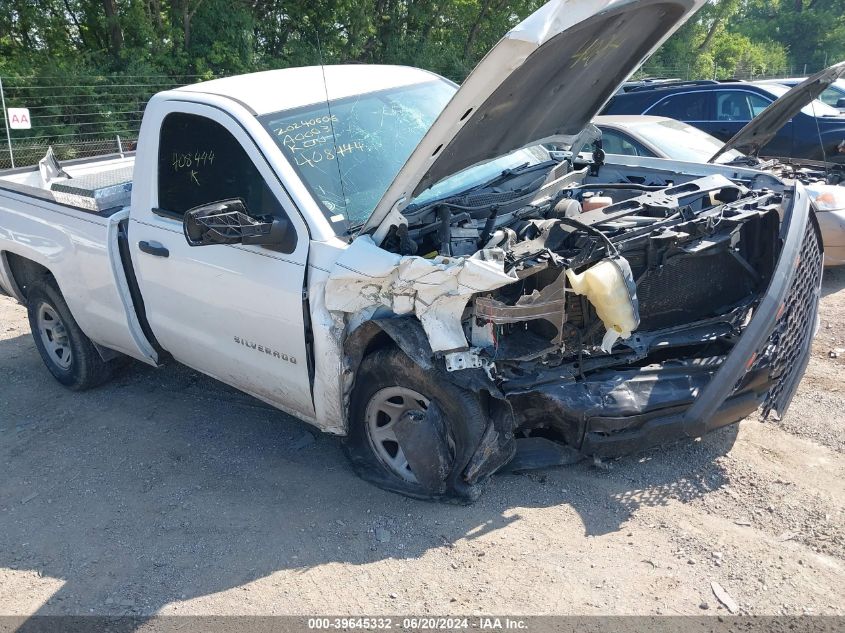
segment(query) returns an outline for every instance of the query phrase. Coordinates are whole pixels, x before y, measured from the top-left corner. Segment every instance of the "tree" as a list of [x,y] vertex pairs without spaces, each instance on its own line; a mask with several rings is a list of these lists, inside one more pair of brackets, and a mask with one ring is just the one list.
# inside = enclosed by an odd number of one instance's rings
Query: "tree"
[[[506,31],[543,4],[544,0],[6,0],[0,15],[0,73],[17,92],[6,96],[39,108],[39,129],[31,134],[47,137],[87,132],[118,133],[136,124],[144,103],[164,76],[170,84],[265,69],[325,63],[380,63],[412,65],[428,69],[459,82]],[[645,65],[648,73],[689,78],[746,77],[793,71],[814,70],[845,57],[845,0],[711,0]],[[101,116],[91,112],[111,83],[122,86],[114,104],[103,104]],[[31,79],[13,80],[23,74]]]

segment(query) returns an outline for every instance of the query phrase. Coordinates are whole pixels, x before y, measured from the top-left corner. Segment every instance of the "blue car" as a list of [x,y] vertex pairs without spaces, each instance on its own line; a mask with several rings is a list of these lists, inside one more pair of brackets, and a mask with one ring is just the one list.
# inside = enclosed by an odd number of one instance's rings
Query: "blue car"
[[[694,126],[723,141],[731,139],[774,101],[788,92],[789,88],[780,84],[731,81],[679,81],[646,83],[639,86],[631,86],[626,92],[615,95],[601,113],[605,115],[621,115],[630,114],[660,116],[679,120]],[[835,108],[815,98],[802,108],[773,135],[767,135],[767,143],[759,148],[759,156],[807,159],[818,161],[845,163],[845,116]],[[824,84],[827,89],[836,79]]]

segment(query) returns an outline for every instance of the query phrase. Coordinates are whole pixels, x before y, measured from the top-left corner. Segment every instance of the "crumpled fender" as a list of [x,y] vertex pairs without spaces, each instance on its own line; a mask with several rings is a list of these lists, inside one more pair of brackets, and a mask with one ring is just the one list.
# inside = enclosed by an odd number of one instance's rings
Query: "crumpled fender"
[[347,363],[347,370],[354,376],[366,354],[382,346],[377,340],[386,336],[394,343],[408,356],[423,369],[430,370],[434,367],[434,355],[427,337],[419,321],[410,317],[370,319],[348,334],[344,342],[344,353]]
[[483,249],[468,257],[436,257],[431,259],[415,256],[401,256],[386,251],[375,245],[370,236],[360,236],[344,251],[332,267],[325,289],[325,303],[328,310],[341,313],[355,314],[374,307],[384,307],[399,316],[413,314],[419,319],[429,340],[431,349],[442,352],[467,349],[468,345],[460,320],[466,306],[474,294],[493,290],[520,280],[514,271],[506,272],[504,251],[500,249]]

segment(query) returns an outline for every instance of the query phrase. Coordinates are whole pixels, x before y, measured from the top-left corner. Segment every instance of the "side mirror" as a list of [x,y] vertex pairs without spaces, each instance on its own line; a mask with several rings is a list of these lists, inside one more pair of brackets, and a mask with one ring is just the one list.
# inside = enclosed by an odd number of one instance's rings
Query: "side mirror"
[[228,244],[261,245],[271,247],[277,247],[285,244],[289,228],[287,220],[270,217],[257,219],[247,214],[247,209],[241,199],[230,199],[193,208],[185,213],[183,223],[183,231],[189,245],[196,246]]
[[836,106],[839,109],[845,109],[845,97],[842,97],[838,99]]

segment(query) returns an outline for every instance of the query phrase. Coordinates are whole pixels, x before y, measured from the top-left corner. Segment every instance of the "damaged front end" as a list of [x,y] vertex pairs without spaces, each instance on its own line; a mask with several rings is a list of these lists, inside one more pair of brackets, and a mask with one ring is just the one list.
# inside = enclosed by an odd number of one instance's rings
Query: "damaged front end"
[[685,436],[694,437],[740,420],[762,406],[764,414],[785,412],[806,366],[816,323],[823,255],[818,229],[802,186],[782,192],[749,189],[716,175],[661,190],[638,185],[584,185],[584,173],[542,165],[509,174],[507,182],[404,210],[407,222],[392,228],[380,248],[367,236],[359,237],[336,263],[326,286],[326,306],[347,318],[348,393],[356,366],[374,332],[384,332],[418,364],[489,400],[489,419],[471,459],[462,470],[462,481],[471,489],[507,462],[516,470],[569,463],[584,456],[612,457]]
[[[787,187],[772,175],[742,184],[718,174],[690,181],[680,168],[656,185],[630,168],[619,174],[605,166],[599,131],[590,123],[626,78],[706,2],[696,0],[552,0],[507,33],[472,72],[432,124],[335,263],[325,285],[325,306],[345,329],[343,385],[351,436],[359,432],[362,407],[374,414],[365,417],[386,451],[369,464],[398,464],[390,488],[419,496],[473,498],[484,478],[506,465],[523,469],[571,462],[584,456],[612,456],[735,422],[762,405],[764,412],[785,412],[806,364],[815,325],[822,269],[822,244],[803,184]],[[543,148],[548,143],[568,145],[577,161],[581,148],[593,144],[591,163],[579,171],[570,159],[553,160]]]

